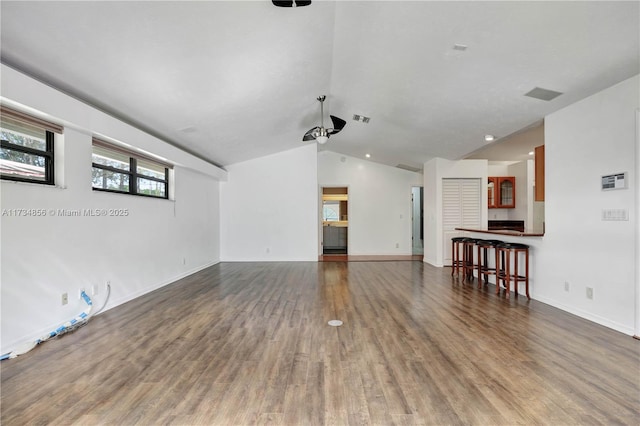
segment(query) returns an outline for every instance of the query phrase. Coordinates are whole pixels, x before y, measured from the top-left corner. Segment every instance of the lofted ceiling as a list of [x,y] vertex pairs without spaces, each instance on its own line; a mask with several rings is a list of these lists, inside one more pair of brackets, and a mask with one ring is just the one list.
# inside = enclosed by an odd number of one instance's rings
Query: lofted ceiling
[[[373,162],[419,168],[432,157],[459,159],[485,146],[484,134],[504,138],[543,120],[544,116],[640,72],[639,2],[512,2],[360,1],[334,2],[314,0],[308,7],[277,8],[269,1],[12,2],[1,1],[1,62],[101,109],[217,165],[223,166],[301,146],[303,133],[320,123],[317,95],[326,94],[325,112],[348,120],[345,129],[319,148],[358,157],[369,153]],[[535,86],[564,93],[550,102],[523,96]],[[351,120],[354,114],[371,117],[368,124]]]

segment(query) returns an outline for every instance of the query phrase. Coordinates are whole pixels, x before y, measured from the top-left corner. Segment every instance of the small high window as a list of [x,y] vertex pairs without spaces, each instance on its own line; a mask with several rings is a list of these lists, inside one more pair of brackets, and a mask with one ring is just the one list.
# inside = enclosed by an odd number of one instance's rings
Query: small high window
[[123,193],[169,199],[169,172],[171,166],[116,146],[94,139],[92,155],[92,186],[94,190]]
[[0,111],[0,178],[15,181],[54,185],[54,147],[55,133],[62,133],[62,127],[5,107],[3,106]]

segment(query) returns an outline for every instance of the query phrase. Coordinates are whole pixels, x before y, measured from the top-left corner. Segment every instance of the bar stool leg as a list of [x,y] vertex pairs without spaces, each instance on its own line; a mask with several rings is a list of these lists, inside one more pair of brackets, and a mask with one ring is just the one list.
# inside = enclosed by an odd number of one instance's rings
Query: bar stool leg
[[513,284],[513,290],[517,299],[518,295],[518,283],[519,283],[518,279],[521,275],[518,275],[518,257],[520,257],[520,251],[518,250],[513,250],[513,279],[514,277]]
[[529,255],[528,251],[529,250],[525,251],[525,290],[527,298],[528,299],[530,300],[529,289]]
[[505,276],[506,280],[506,298],[510,298],[511,280],[510,281],[511,271],[510,267],[511,265],[511,260],[510,251],[508,248],[505,252],[506,260]]
[[452,240],[451,245],[452,243],[452,268],[451,275],[453,278],[454,273],[457,269],[457,256],[456,243]]
[[502,249],[496,248],[496,266],[497,270],[496,275],[496,294],[500,294],[500,282],[501,278],[504,282],[504,253]]
[[482,287],[482,254],[481,252],[482,248],[480,245],[476,245],[477,249],[476,252],[477,256],[477,260],[478,280],[478,288]]

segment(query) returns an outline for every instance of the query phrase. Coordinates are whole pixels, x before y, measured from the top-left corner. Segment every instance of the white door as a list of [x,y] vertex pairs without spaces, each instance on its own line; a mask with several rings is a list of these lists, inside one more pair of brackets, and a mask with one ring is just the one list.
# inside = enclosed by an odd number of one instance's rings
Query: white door
[[467,179],[443,178],[442,186],[443,200],[443,265],[450,266],[452,261],[451,242],[451,238],[462,235],[462,231],[455,230],[456,227],[480,228],[481,224],[481,179]]

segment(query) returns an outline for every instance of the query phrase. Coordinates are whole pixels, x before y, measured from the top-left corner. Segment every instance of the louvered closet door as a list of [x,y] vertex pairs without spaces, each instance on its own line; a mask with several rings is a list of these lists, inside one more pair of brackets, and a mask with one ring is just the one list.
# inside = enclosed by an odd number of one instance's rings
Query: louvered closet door
[[443,179],[443,204],[443,265],[450,266],[452,261],[451,242],[451,238],[459,236],[463,233],[454,229],[460,227],[480,228],[481,214],[480,210],[481,206],[481,179]]

